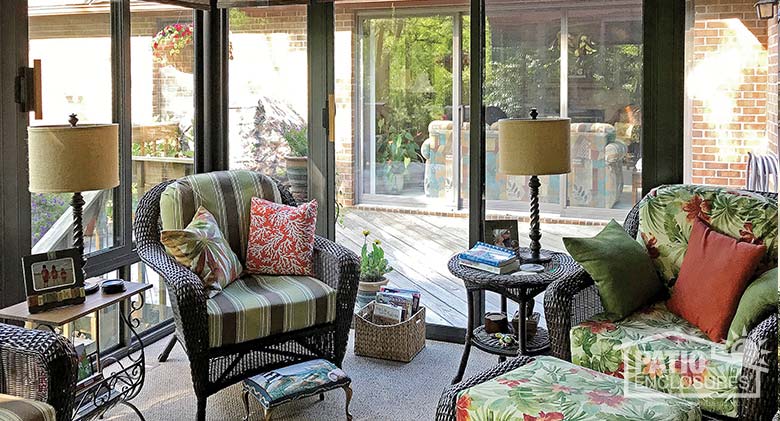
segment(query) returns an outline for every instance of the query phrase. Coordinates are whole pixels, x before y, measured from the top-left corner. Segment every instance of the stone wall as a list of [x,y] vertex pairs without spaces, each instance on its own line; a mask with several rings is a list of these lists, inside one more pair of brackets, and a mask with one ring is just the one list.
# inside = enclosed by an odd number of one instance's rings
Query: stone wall
[[[771,125],[777,126],[777,90],[776,81],[771,94],[768,73],[770,42],[768,22],[757,18],[753,0],[696,0],[692,47],[692,60],[686,82],[686,89],[691,101],[690,118],[692,122],[689,141],[691,154],[688,158],[692,168],[690,181],[694,183],[741,187],[745,187],[747,153],[751,151],[763,153],[777,149],[776,134],[773,141],[767,129]],[[774,46],[776,58],[776,28],[775,24]]]

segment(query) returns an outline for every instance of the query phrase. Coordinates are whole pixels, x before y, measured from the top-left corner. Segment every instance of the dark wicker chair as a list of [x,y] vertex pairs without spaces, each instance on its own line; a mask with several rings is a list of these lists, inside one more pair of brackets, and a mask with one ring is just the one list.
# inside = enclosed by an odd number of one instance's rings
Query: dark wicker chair
[[[767,314],[765,319],[749,333],[745,344],[743,366],[739,387],[756,384],[756,376],[760,376],[761,398],[739,398],[738,403],[739,420],[770,420],[777,411],[778,403],[774,398],[777,394],[778,366],[777,313]],[[582,268],[577,275],[553,282],[546,290],[544,304],[545,314],[550,336],[552,355],[571,362],[570,338],[569,333],[572,327],[603,311],[598,292],[591,277]],[[639,203],[631,209],[624,223],[624,228],[632,238],[636,237],[639,226]],[[777,200],[777,193],[759,192],[764,196]],[[758,372],[749,367],[763,367],[766,371]],[[748,393],[752,391],[740,389],[740,393]]]
[[57,421],[70,421],[73,416],[77,375],[77,358],[73,345],[63,337],[50,331],[32,330],[0,323],[0,393],[45,402],[55,408]]
[[[137,209],[135,224],[135,235],[138,253],[142,261],[159,273],[164,280],[171,298],[177,337],[184,347],[189,360],[194,389],[197,399],[197,420],[204,420],[207,398],[225,388],[256,374],[302,361],[320,358],[326,359],[340,366],[345,355],[352,316],[357,291],[359,264],[357,256],[351,251],[324,238],[317,236],[315,240],[314,265],[316,277],[336,290],[336,316],[335,321],[292,332],[278,334],[240,343],[213,348],[209,346],[206,303],[207,295],[202,283],[196,275],[169,256],[160,242],[160,198],[164,190],[175,180],[162,183],[148,191],[141,200]],[[277,183],[284,204],[295,206],[295,201],[287,188]]]

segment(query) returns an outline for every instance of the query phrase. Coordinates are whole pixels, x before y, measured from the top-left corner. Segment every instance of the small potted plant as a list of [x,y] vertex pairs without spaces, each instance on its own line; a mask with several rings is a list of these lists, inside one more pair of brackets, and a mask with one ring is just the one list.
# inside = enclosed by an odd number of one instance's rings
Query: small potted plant
[[381,241],[377,239],[373,240],[369,246],[368,237],[371,231],[363,230],[364,242],[361,251],[360,274],[357,299],[357,307],[358,309],[363,307],[375,299],[377,293],[381,287],[387,285],[388,281],[385,275],[393,270],[385,256],[385,252],[381,246]]
[[404,187],[404,177],[411,162],[413,157],[417,155],[418,146],[413,140],[412,134],[407,131],[401,131],[401,132],[391,136],[387,142],[386,157],[385,178],[386,184],[390,194],[400,194]]
[[283,136],[288,145],[290,150],[290,154],[285,156],[287,174],[290,184],[290,190],[296,200],[303,201],[307,200],[308,188],[308,142],[307,127],[299,129],[291,129],[285,132]]

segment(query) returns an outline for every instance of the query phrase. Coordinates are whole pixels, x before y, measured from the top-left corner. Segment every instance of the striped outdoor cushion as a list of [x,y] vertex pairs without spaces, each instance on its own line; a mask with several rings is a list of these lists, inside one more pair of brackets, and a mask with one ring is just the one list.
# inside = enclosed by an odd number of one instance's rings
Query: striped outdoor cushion
[[215,218],[223,235],[243,264],[245,264],[246,251],[248,241],[251,199],[257,197],[278,203],[282,201],[277,185],[271,178],[253,171],[233,170],[197,174],[185,177],[169,185],[163,193],[160,200],[160,214],[163,229],[183,229],[191,222],[198,208],[203,205]]
[[39,401],[17,397],[12,395],[0,394],[0,421],[56,421],[56,411],[52,406],[46,403]]
[[305,276],[248,275],[230,284],[219,294],[207,300],[209,339],[210,347],[216,347],[240,343],[281,333],[299,330],[335,320],[336,304],[336,291],[316,278]]

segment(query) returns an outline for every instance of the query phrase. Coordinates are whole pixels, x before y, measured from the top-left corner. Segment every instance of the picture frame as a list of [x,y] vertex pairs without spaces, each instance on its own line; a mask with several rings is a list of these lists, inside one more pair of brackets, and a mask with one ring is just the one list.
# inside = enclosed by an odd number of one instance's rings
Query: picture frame
[[84,275],[82,269],[82,257],[78,249],[72,248],[31,255],[23,257],[22,262],[29,313],[37,313],[61,306],[83,303],[85,299],[84,282]]
[[488,220],[484,221],[484,235],[483,242],[514,250],[519,247],[519,232],[517,220],[511,219],[513,220]]

